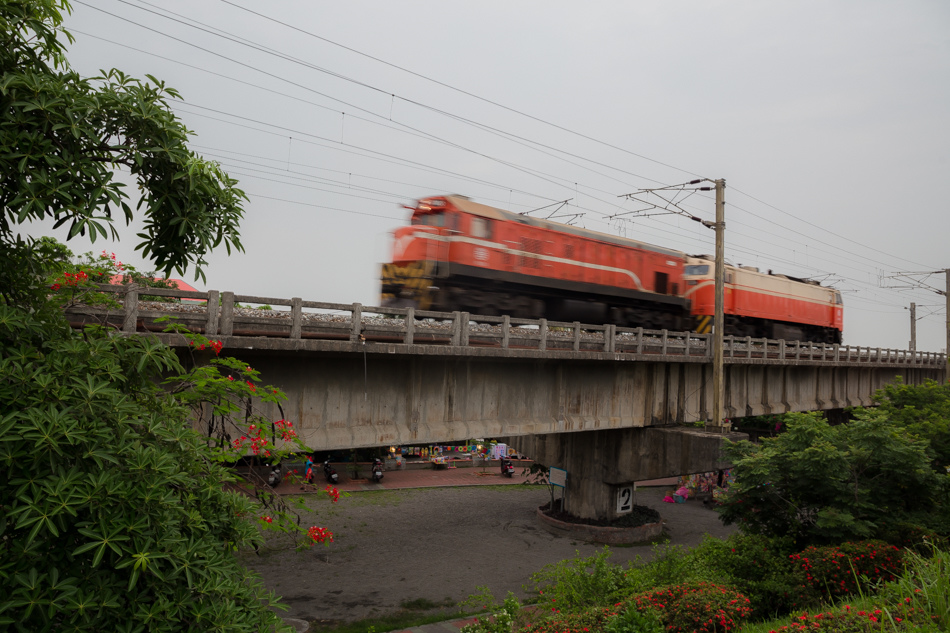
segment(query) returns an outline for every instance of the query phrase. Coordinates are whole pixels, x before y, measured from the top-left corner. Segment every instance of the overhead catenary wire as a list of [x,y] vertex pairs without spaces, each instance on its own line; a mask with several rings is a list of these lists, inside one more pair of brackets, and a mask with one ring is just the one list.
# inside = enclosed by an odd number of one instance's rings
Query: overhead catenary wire
[[[870,258],[865,258],[866,260],[871,262],[874,263],[881,264],[878,261]],[[803,233],[798,233],[801,235],[806,238],[810,240],[813,239],[812,237]],[[766,256],[767,256],[771,258],[775,258],[773,253],[769,253],[767,254],[762,254]],[[871,248],[860,244],[861,243],[854,242],[860,246],[867,248]],[[732,208],[738,208],[736,205],[732,204],[729,206]],[[796,266],[802,265],[798,262],[794,262]],[[600,214],[603,212],[597,211],[594,212]],[[464,177],[463,175],[459,174],[458,177]],[[547,199],[555,199],[554,197],[550,197]],[[678,234],[678,236],[682,238],[682,234]],[[752,213],[751,211],[746,210],[747,212]],[[597,221],[596,219],[592,219],[592,221]],[[494,184],[492,184],[492,186],[497,186]],[[833,248],[833,245],[829,245],[827,246],[832,246]],[[534,194],[528,194],[531,195],[536,195]],[[761,201],[756,200],[760,203]],[[859,255],[858,255],[860,257],[864,257]],[[768,203],[764,203],[762,204],[766,204]],[[755,217],[759,217],[761,216],[757,216]],[[395,98],[394,95],[393,98]],[[754,212],[753,215],[755,215]],[[732,246],[729,247],[732,248]],[[621,149],[623,148],[618,148]],[[505,187],[508,188],[510,187]],[[761,254],[763,253],[758,253]]]
[[[288,82],[299,87],[305,87],[296,82],[291,82],[266,71],[252,67],[246,64],[237,61],[204,48],[200,47],[188,42],[163,33],[155,29],[149,27],[145,27],[135,22],[122,17],[100,9],[97,9],[107,14],[130,22],[139,26],[142,26],[152,31],[171,38],[175,40],[211,53],[220,56],[224,57],[235,63],[241,64],[249,68],[253,68],[268,75]],[[274,54],[284,59],[298,63],[301,63],[309,67],[323,71],[328,72],[334,75],[345,79],[349,81],[354,81],[359,84],[364,86],[376,90],[380,90],[364,82],[360,82],[356,80],[351,80],[351,79],[341,75],[338,73],[334,73],[325,69],[320,68],[306,62],[301,61],[286,55],[276,52],[272,51],[272,49],[268,49],[254,44],[245,44],[251,46],[257,50]],[[500,161],[504,164],[507,164],[512,167],[516,169],[520,169],[524,171],[524,173],[529,173],[537,177],[544,179],[548,179],[549,175],[540,175],[534,170],[517,166],[514,166],[504,161]],[[315,93],[337,101],[345,104],[351,107],[357,108],[374,116],[379,116],[377,114],[349,103],[341,101],[329,95],[315,91]],[[239,38],[235,38],[232,36],[226,36],[215,33],[207,29],[201,29],[207,32],[223,37],[227,37],[233,41],[244,44],[245,43]],[[432,138],[434,140],[442,140],[435,136],[424,132],[419,132],[424,136]],[[814,238],[803,233],[789,229],[786,227],[782,227],[787,229],[793,231],[802,236],[810,239],[814,239]],[[178,22],[194,28],[199,28],[201,27],[196,27],[180,20],[175,20]],[[462,146],[446,141],[445,142],[457,147],[461,149],[467,149]],[[118,0],[123,3],[131,6],[135,6],[125,0]],[[832,245],[822,242],[823,244],[836,249],[836,245]],[[736,205],[732,204],[730,208],[736,208],[740,210],[743,210]],[[757,217],[761,217],[748,210],[744,210],[745,211]],[[874,261],[874,263],[880,263],[875,260],[870,260],[870,258],[864,258],[870,261]],[[482,154],[485,157],[493,160],[497,160],[490,157],[486,155]],[[864,256],[857,254],[852,254],[858,257],[864,257]],[[443,113],[449,116],[456,116],[449,113]],[[411,100],[407,100],[419,105],[425,105],[423,104],[419,104]],[[85,4],[80,0],[79,1],[80,4]],[[605,202],[607,201],[601,200],[597,200],[601,202]],[[562,184],[562,186],[568,186],[563,184]],[[167,18],[170,19],[175,19],[173,18]],[[470,121],[466,119],[466,121]]]

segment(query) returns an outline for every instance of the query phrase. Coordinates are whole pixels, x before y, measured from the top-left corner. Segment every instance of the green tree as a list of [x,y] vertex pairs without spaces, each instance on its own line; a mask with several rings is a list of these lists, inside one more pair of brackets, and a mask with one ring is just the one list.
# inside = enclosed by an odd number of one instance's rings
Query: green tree
[[881,411],[857,410],[854,422],[831,427],[819,414],[790,414],[786,416],[787,431],[777,437],[763,440],[760,446],[744,441],[726,447],[726,457],[734,463],[735,481],[718,509],[725,524],[737,523],[743,531],[772,537],[792,536],[800,546],[879,537],[902,522],[932,526],[946,504],[948,476],[934,473],[926,452],[926,443],[889,423]]
[[[195,156],[186,148],[187,131],[168,108],[167,99],[178,96],[156,80],[141,82],[114,70],[92,80],[82,79],[67,65],[60,42],[62,15],[70,5],[56,0],[0,0],[0,437],[0,628],[24,631],[271,631],[281,623],[272,608],[275,599],[235,559],[234,550],[260,543],[260,527],[272,527],[253,498],[228,490],[233,477],[205,438],[191,429],[191,408],[207,397],[230,409],[223,401],[251,402],[258,379],[251,369],[223,359],[216,369],[184,372],[175,353],[149,337],[120,337],[94,327],[77,334],[69,328],[62,311],[64,294],[52,289],[50,279],[71,272],[68,250],[51,240],[23,238],[16,227],[29,220],[51,219],[74,235],[108,236],[114,212],[128,219],[134,214],[114,170],[126,168],[138,182],[145,225],[139,249],[165,271],[193,266],[199,274],[212,247],[241,248],[237,230],[244,196],[218,167]],[[331,537],[316,527],[309,536],[314,543]],[[178,383],[159,388],[161,378],[181,374]],[[257,441],[254,448],[270,451],[269,443]]]
[[928,450],[933,460],[933,468],[939,472],[946,472],[950,464],[950,383],[943,384],[930,380],[923,385],[906,385],[900,378],[895,382],[876,392],[874,399],[879,408],[890,421],[905,428],[912,434],[929,442]]
[[[115,178],[115,169],[125,168],[137,182],[141,195],[137,208],[144,213],[145,224],[138,249],[166,273],[193,265],[200,276],[207,252],[220,245],[241,250],[238,228],[244,194],[217,164],[203,160],[187,148],[188,131],[168,107],[168,99],[179,95],[154,77],[144,82],[113,69],[91,80],[82,77],[68,66],[59,37],[73,38],[61,29],[62,13],[71,10],[66,0],[0,0],[0,245],[0,271],[16,265],[16,260],[31,244],[15,235],[15,226],[26,221],[52,219],[56,226],[69,226],[69,237],[88,234],[93,239],[116,233],[111,223],[115,213],[130,221],[133,215],[123,183]],[[3,287],[23,291],[14,276],[5,274]]]
[[84,336],[55,335],[46,324],[22,310],[0,304],[0,498],[0,627],[11,626],[23,631],[98,630],[107,631],[259,630],[276,623],[272,596],[233,558],[234,549],[259,543],[257,505],[248,498],[223,489],[235,477],[215,462],[203,438],[192,430],[188,409],[158,387],[155,381],[168,371],[180,370],[175,352],[146,337],[116,337],[91,328]]

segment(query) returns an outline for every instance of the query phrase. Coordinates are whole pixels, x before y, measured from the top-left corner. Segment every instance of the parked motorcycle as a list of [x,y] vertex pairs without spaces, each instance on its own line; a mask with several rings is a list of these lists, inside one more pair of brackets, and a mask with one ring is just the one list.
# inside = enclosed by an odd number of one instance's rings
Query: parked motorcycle
[[282,467],[278,464],[273,467],[268,477],[267,482],[268,485],[273,488],[277,486],[282,480]]
[[503,476],[512,477],[514,473],[515,469],[511,459],[503,458],[500,463],[501,472]]
[[383,477],[383,462],[378,458],[376,458],[372,466],[372,480],[376,483],[380,483]]
[[323,469],[325,477],[328,483],[335,484],[339,482],[339,476],[335,469],[331,466],[328,458],[323,465]]

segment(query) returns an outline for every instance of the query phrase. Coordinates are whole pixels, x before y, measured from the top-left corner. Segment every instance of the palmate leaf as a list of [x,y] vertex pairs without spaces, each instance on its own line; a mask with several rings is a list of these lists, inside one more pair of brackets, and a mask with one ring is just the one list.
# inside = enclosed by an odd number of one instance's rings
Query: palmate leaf
[[[189,426],[191,412],[181,402],[200,403],[184,380],[178,384],[179,402],[156,384],[169,373],[184,373],[175,352],[146,337],[117,337],[101,331],[71,332],[45,279],[72,269],[69,254],[58,260],[38,248],[39,242],[15,238],[17,222],[44,220],[95,240],[115,233],[111,223],[119,208],[126,219],[141,213],[143,250],[164,270],[193,268],[199,277],[212,244],[242,250],[238,232],[243,194],[219,167],[192,154],[187,147],[188,133],[164,102],[176,93],[111,70],[93,84],[68,69],[58,38],[63,2],[0,1],[0,23],[5,46],[0,47],[0,87],[5,105],[0,111],[0,187],[5,201],[0,220],[0,548],[0,628],[15,626],[19,630],[198,630],[191,616],[200,611],[208,624],[235,631],[274,630],[279,620],[268,608],[273,597],[257,585],[250,588],[233,548],[261,539],[249,518],[258,515],[255,503],[223,490],[221,483],[232,476],[213,466],[214,453]],[[140,187],[139,206],[133,211],[124,184],[113,180],[117,168],[127,169]],[[140,609],[143,603],[160,607],[145,619]],[[213,598],[191,590],[190,586],[215,593]],[[188,170],[192,173],[179,181],[170,176]]]

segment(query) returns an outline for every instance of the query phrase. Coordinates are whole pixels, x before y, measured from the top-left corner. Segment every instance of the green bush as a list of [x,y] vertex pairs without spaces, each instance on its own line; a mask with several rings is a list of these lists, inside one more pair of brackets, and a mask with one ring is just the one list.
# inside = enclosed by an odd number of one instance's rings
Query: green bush
[[539,616],[534,616],[539,619],[533,623],[518,629],[518,633],[593,633],[604,630],[608,622],[620,614],[622,605],[618,603],[610,607],[603,607],[591,608],[583,611],[567,614],[558,613],[553,609],[549,612]]
[[603,628],[606,633],[664,633],[665,629],[656,613],[651,610],[640,611],[632,606],[628,606],[622,612],[608,619]]
[[275,597],[234,557],[234,549],[262,542],[256,525],[260,504],[226,488],[234,474],[217,464],[204,438],[191,429],[188,409],[156,384],[165,371],[181,371],[175,352],[149,337],[115,337],[98,328],[75,334],[59,318],[47,323],[23,310],[0,305],[0,626],[20,631],[61,630],[114,631],[139,629],[154,631],[212,630],[260,630],[281,624],[271,608]]
[[929,441],[928,452],[933,459],[933,467],[937,472],[944,473],[946,466],[950,465],[950,383],[939,383],[930,379],[923,385],[905,385],[900,377],[893,383],[875,393],[874,399],[880,409],[893,424],[901,426],[917,436]]
[[653,549],[653,558],[644,564],[638,556],[624,573],[624,589],[622,595],[629,595],[657,587],[695,581],[719,579],[715,570],[710,569],[700,554],[686,550],[682,546],[656,545]]
[[931,546],[925,554],[919,554],[915,552],[908,552],[905,558],[905,571],[896,581],[887,584],[880,593],[880,598],[891,604],[898,604],[903,609],[912,609],[925,614],[944,631],[950,629],[950,553],[946,549]]
[[493,609],[494,613],[488,617],[476,618],[474,623],[465,626],[461,628],[461,633],[511,633],[513,623],[521,610],[521,605],[513,593],[509,592],[500,609],[494,610],[497,605],[493,605]]
[[865,541],[856,543],[848,542],[838,546],[810,547],[790,557],[805,576],[805,587],[818,593],[826,598],[854,594],[885,582],[895,580],[901,571],[903,556],[899,549],[882,541]]
[[740,532],[732,535],[725,541],[709,537],[690,552],[690,556],[697,557],[696,565],[706,569],[710,575],[734,587],[749,598],[756,617],[787,613],[794,608],[803,608],[806,604],[800,587],[804,584],[804,575],[788,557],[795,549],[791,539],[771,538],[760,535],[745,534]]
[[852,423],[831,426],[817,414],[787,414],[787,431],[774,438],[766,439],[759,445],[743,442],[728,444],[725,450],[727,458],[734,463],[735,481],[717,508],[726,524],[738,524],[743,531],[771,536],[790,536],[801,545],[820,545],[880,537],[893,525],[906,522],[921,523],[921,517],[947,513],[948,477],[934,472],[927,454],[927,442],[891,423],[882,411],[858,410]]
[[946,547],[948,539],[937,532],[924,526],[904,522],[891,525],[882,535],[882,540],[892,545],[920,553],[929,553],[933,546]]
[[631,604],[639,611],[652,610],[657,614],[666,631],[670,633],[686,633],[734,630],[753,613],[749,599],[745,596],[732,588],[707,582],[700,582],[676,585],[636,595],[631,598]]
[[881,608],[874,607],[866,609],[852,608],[849,604],[842,607],[814,612],[802,611],[791,616],[788,624],[771,629],[769,633],[796,632],[803,631],[821,633],[868,633],[880,631],[913,631],[919,633],[938,633],[944,630],[939,628],[919,613],[902,611],[896,614]]
[[624,570],[621,566],[611,564],[608,560],[611,554],[609,547],[605,547],[588,558],[577,557],[546,566],[532,575],[531,579],[541,598],[542,604],[559,612],[567,613],[580,611],[595,606],[601,606],[617,601],[624,592],[626,586]]

